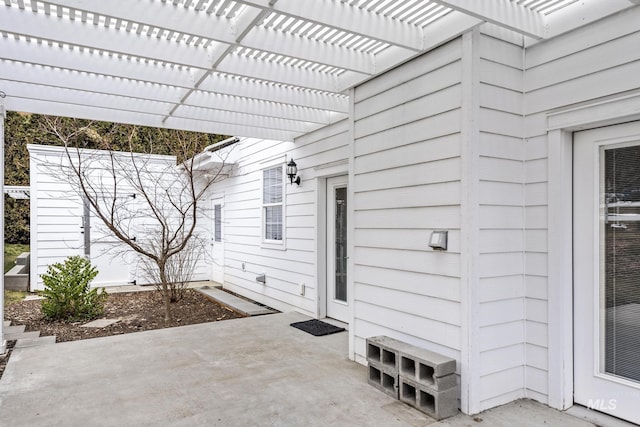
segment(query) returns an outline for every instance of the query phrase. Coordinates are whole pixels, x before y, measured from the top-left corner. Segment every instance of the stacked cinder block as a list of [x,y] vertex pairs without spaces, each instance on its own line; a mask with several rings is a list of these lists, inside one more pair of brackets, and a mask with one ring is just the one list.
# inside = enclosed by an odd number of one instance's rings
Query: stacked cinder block
[[398,352],[391,346],[396,341],[382,336],[373,338],[367,340],[368,381],[370,384],[393,397],[398,399]]
[[456,360],[385,336],[378,336],[367,339],[368,382],[377,388],[394,397],[420,410],[433,418],[438,420],[455,415],[458,411],[458,390],[455,373]]

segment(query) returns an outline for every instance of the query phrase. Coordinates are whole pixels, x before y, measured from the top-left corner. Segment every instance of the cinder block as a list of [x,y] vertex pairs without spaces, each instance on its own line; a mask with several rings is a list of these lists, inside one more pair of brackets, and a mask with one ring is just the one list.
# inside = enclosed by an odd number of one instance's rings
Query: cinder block
[[398,374],[398,350],[392,346],[399,342],[383,336],[378,336],[376,337],[368,338],[366,343],[367,345],[367,361],[382,367],[384,371],[395,376]]
[[387,372],[379,365],[373,363],[369,363],[368,370],[368,383],[392,397],[398,400],[398,379],[397,374]]
[[[445,357],[436,353],[430,352],[428,360],[421,357],[416,357],[415,354],[420,354],[424,357],[423,349],[415,348],[411,353],[399,352],[399,374],[407,378],[434,388],[437,390],[442,390],[449,389],[456,386],[455,365],[455,360],[450,358]],[[436,372],[450,372],[442,376],[436,375]]]
[[[421,348],[411,346],[411,348],[405,347],[399,350],[399,357],[405,359],[405,376],[409,377],[413,377],[420,381],[429,381],[429,378],[442,377],[455,373],[456,363],[455,359]],[[413,359],[413,365],[411,362]]]
[[[443,377],[455,373],[456,361],[452,358],[400,341],[384,336],[375,336],[367,339],[367,360],[372,354],[372,360],[382,363],[382,359],[386,354],[381,350],[385,350],[396,355],[395,360],[396,369],[399,368],[400,357],[403,355],[414,360],[417,370],[420,364],[424,365],[423,377],[427,377],[429,369],[433,370],[432,376],[437,377]],[[418,379],[419,372],[415,374]],[[387,358],[388,363],[391,358]],[[390,366],[389,363],[384,365]]]
[[453,416],[458,413],[458,388],[456,387],[441,391],[437,391],[430,387],[400,376],[399,379],[399,399],[404,402],[427,414],[434,419],[439,420]]

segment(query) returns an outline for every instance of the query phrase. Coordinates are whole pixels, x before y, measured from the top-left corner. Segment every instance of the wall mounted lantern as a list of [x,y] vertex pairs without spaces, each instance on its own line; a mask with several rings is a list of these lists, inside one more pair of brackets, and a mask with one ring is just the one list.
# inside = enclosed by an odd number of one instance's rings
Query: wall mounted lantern
[[297,166],[294,160],[292,158],[287,165],[286,172],[290,180],[291,184],[291,185],[295,182],[299,187],[301,180],[300,176],[296,176],[298,171]]

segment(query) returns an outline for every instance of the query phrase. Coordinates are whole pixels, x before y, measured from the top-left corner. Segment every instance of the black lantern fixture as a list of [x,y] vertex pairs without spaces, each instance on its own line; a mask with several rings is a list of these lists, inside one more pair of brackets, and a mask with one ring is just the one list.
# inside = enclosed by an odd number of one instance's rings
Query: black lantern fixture
[[291,159],[287,165],[287,167],[286,172],[290,180],[291,184],[291,186],[294,182],[298,185],[300,185],[301,179],[297,174],[297,165],[293,159]]

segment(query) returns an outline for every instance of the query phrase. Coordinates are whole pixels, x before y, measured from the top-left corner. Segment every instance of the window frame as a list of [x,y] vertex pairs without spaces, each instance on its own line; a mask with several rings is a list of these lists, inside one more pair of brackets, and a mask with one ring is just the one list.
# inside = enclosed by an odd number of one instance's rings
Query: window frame
[[[286,216],[285,212],[286,202],[286,181],[285,176],[286,172],[284,164],[277,164],[261,169],[260,188],[260,197],[261,201],[260,205],[261,212],[260,219],[261,217],[260,237],[261,247],[266,248],[282,250],[286,250]],[[264,197],[265,187],[265,172],[279,167],[281,171],[281,198],[280,202],[274,203],[265,203]],[[268,239],[266,236],[266,226],[267,214],[266,216],[267,207],[271,207],[274,206],[281,206],[281,223],[282,227],[281,240],[273,239]]]

